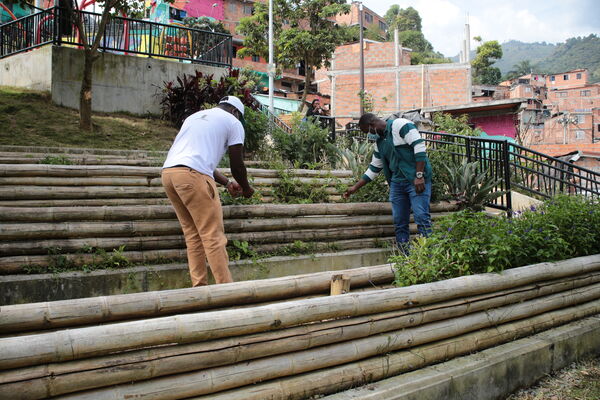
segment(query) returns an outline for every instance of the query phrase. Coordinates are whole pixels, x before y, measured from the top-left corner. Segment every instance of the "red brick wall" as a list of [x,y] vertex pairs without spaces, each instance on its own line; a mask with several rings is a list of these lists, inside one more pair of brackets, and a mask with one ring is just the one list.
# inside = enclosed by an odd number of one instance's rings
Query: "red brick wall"
[[600,106],[600,84],[596,84],[592,85],[586,85],[579,87],[560,90],[549,90],[547,100],[544,101],[544,104],[550,107],[555,112],[563,111],[590,110]]
[[559,121],[563,116],[560,116],[549,119],[544,122],[544,133],[542,138],[538,138],[533,142],[540,145],[547,144],[563,144],[566,140],[566,144],[579,144],[585,146],[592,143],[593,130],[595,122],[593,113],[589,112],[585,113],[573,113],[570,117],[578,116],[579,120],[576,124],[568,123],[565,129]]
[[[352,2],[351,5],[351,9],[350,13],[346,14],[338,15],[335,19],[338,24],[344,24],[349,26],[356,24],[356,25],[360,24],[359,12],[359,8],[358,3]],[[380,21],[385,23],[384,18],[380,16],[373,11],[368,8],[363,6],[363,26],[366,28],[375,28],[384,33],[380,30],[379,23]],[[370,23],[366,21],[365,14],[367,13],[373,16],[373,21]]]
[[[470,101],[470,67],[463,65],[442,64],[444,65],[431,65],[424,69],[420,66],[401,66],[399,74],[400,92],[400,110],[406,110],[430,106],[466,104]],[[333,89],[327,79],[319,83],[319,91],[324,94],[331,94],[333,106],[333,115],[342,119],[340,123],[344,124],[359,114],[360,102],[358,95],[360,88],[360,81],[357,71],[347,73],[342,72],[334,76],[335,85]],[[396,106],[396,85],[394,68],[377,70],[365,70],[365,90],[374,97],[374,111],[383,114],[387,114],[399,111]],[[425,71],[425,81],[421,79]]]
[[[561,89],[562,88],[569,88],[587,85],[589,81],[588,78],[588,70],[575,70],[556,74],[546,75],[546,85],[550,91],[553,88]],[[580,75],[579,80],[576,76]]]

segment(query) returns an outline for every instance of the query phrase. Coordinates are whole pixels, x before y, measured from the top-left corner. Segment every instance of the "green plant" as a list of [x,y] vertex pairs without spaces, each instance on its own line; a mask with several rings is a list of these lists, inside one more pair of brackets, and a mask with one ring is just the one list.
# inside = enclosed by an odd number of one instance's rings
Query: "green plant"
[[195,75],[182,75],[177,77],[176,83],[171,81],[165,83],[160,103],[162,111],[162,117],[172,122],[175,126],[180,127],[188,116],[198,111],[212,107],[227,95],[234,95],[240,98],[247,108],[256,109],[257,105],[252,96],[245,80],[239,79],[240,73],[238,69],[229,69],[227,75],[222,76],[216,81],[211,74],[205,74],[200,71],[196,71]]
[[321,164],[326,160],[332,165],[335,165],[336,155],[335,146],[329,142],[329,133],[327,129],[322,128],[318,122],[311,120],[302,121],[302,116],[296,113],[292,122],[292,133],[289,134],[280,130],[274,130],[272,136],[274,144],[274,148],[281,156],[283,160],[302,168],[305,168],[310,165]]
[[40,164],[61,165],[71,165],[74,163],[65,155],[59,155],[55,156],[47,155],[46,157],[39,161]]
[[496,179],[489,175],[487,171],[478,172],[479,165],[478,162],[467,163],[465,159],[461,164],[457,164],[445,165],[446,173],[441,178],[446,186],[448,194],[457,201],[460,208],[468,208],[476,211],[483,210],[485,204],[506,193],[503,191],[493,191],[502,179]]
[[468,115],[464,114],[457,116],[453,116],[450,114],[439,112],[433,114],[432,120],[435,131],[466,136],[480,136],[481,132],[480,128],[472,128],[468,123]]
[[229,256],[231,260],[237,260],[251,258],[258,258],[258,253],[251,248],[249,242],[245,241],[233,240],[228,250]]
[[326,189],[326,185],[319,185],[315,179],[310,182],[303,182],[292,174],[290,170],[286,169],[278,169],[278,174],[279,182],[273,186],[273,196],[275,202],[284,203],[294,203],[298,204],[315,203],[327,203],[329,199]]
[[373,112],[375,105],[375,103],[372,94],[362,90],[357,93],[359,97],[364,113],[369,113]]
[[395,264],[397,285],[408,285],[429,282],[465,275],[488,272],[499,272],[506,268],[512,268],[547,261],[554,261],[596,253],[600,247],[600,234],[597,228],[600,223],[600,203],[582,197],[572,196],[559,196],[536,207],[532,205],[528,210],[516,212],[512,218],[504,217],[491,217],[484,213],[464,210],[438,220],[434,226],[432,235],[427,238],[419,238],[412,242],[409,255],[399,255],[389,258]]
[[256,111],[250,108],[247,108],[244,115],[246,124],[245,127],[245,137],[244,146],[246,151],[252,153],[257,152],[264,143],[268,127],[268,120],[266,115],[260,111]]

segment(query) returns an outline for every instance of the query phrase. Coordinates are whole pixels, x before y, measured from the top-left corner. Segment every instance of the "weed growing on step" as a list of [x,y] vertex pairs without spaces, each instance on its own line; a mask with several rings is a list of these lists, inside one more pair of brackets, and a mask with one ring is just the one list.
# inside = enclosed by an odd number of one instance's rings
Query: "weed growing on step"
[[68,157],[64,155],[60,155],[54,156],[48,155],[43,159],[39,161],[40,164],[59,165],[72,165],[74,164]]
[[490,272],[499,272],[503,270],[541,262],[555,261],[597,253],[600,248],[600,203],[582,197],[572,196],[559,196],[544,203],[539,207],[534,207],[522,212],[516,212],[511,218],[503,217],[490,217],[485,213],[465,210],[436,221],[433,233],[430,238],[418,238],[412,242],[410,255],[397,255],[390,258],[390,262],[395,263],[397,284],[403,286],[436,281],[466,275]]
[[[63,272],[76,271],[91,272],[95,270],[106,269],[121,269],[135,265],[124,254],[125,246],[123,245],[109,252],[105,250],[86,245],[80,248],[72,255],[64,252],[62,248],[56,247],[48,248],[48,264],[44,266],[36,265],[27,265],[23,266],[23,270],[28,274],[34,274],[49,273],[56,275]],[[90,261],[86,261],[89,257]]]

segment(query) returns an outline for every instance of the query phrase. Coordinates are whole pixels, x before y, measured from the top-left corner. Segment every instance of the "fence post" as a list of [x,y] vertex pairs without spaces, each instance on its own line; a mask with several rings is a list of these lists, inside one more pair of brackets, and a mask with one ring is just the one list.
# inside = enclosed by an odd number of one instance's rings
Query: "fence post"
[[61,25],[59,21],[60,17],[60,10],[58,6],[54,6],[54,15],[53,19],[54,25],[54,40],[53,40],[56,45],[60,46],[61,42]]
[[502,155],[504,170],[504,178],[506,191],[507,207],[507,211],[510,215],[512,212],[512,204],[511,187],[510,168],[510,164],[509,143],[507,139],[502,142],[503,157]]
[[470,137],[466,136],[465,139],[466,151],[467,163],[470,163],[472,159],[471,156],[471,141]]
[[153,52],[153,34],[152,29],[153,25],[151,22],[149,25],[149,37],[148,50],[148,54],[151,59]]

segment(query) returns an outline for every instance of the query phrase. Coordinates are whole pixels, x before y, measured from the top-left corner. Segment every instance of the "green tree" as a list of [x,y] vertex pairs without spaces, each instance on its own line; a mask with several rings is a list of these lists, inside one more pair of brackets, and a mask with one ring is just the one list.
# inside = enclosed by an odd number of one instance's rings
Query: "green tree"
[[82,81],[80,91],[79,111],[80,119],[80,128],[87,131],[92,131],[92,121],[91,117],[92,107],[92,85],[93,77],[92,68],[95,61],[99,58],[101,53],[98,50],[111,16],[120,14],[124,14],[133,17],[140,17],[143,15],[144,3],[142,0],[97,0],[96,4],[103,10],[94,35],[88,36],[90,32],[90,22],[84,19],[83,14],[79,12],[79,5],[74,1],[75,9],[70,1],[64,2],[67,12],[68,23],[75,25],[79,33],[80,45],[84,53],[84,67],[82,73]]
[[406,9],[402,9],[399,5],[391,5],[384,17],[391,31],[396,28],[400,31],[416,31],[420,32],[422,28],[422,20],[417,10],[412,7],[407,7]]
[[505,77],[505,80],[515,79],[515,78],[532,73],[534,68],[529,60],[524,60],[512,66],[511,72],[510,70]]
[[482,42],[482,38],[477,35],[474,39],[482,44],[476,49],[476,55],[471,64],[473,68],[473,82],[479,84],[484,84],[495,85],[499,83],[501,78],[501,74],[500,69],[492,66],[496,60],[502,58],[502,48],[497,41],[492,41]]
[[[314,69],[329,66],[335,48],[343,43],[346,36],[344,27],[338,26],[333,22],[333,16],[349,12],[350,6],[343,0],[273,0],[274,46],[274,58],[277,65],[282,68],[294,68],[300,63],[304,63],[306,73],[305,78],[304,91],[301,104],[304,106]],[[254,15],[242,19],[238,28],[239,32],[245,36],[244,47],[240,52],[240,56],[256,55],[268,58],[268,38],[265,33],[268,29],[268,5],[256,2]],[[284,19],[287,23],[284,30],[283,25]]]
[[200,17],[196,18],[192,17],[185,17],[182,22],[184,26],[195,29],[228,34],[230,33],[228,29],[224,26],[222,22],[213,20],[207,17]]

